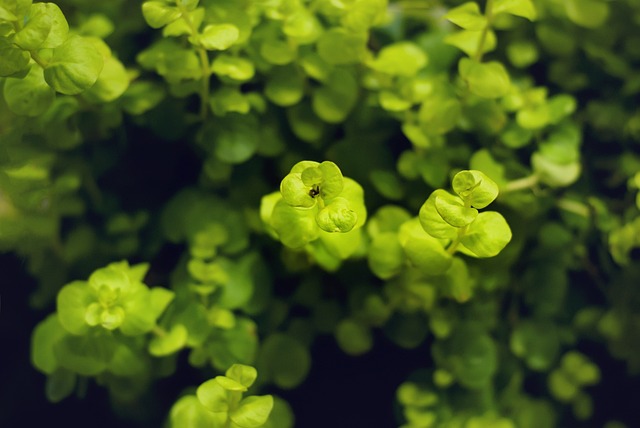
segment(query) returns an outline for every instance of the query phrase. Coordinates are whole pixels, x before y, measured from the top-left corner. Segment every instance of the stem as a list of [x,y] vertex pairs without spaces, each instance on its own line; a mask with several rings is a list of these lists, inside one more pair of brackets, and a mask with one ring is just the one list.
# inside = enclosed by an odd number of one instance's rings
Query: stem
[[557,207],[564,210],[578,215],[587,218],[591,218],[591,212],[588,206],[584,204],[574,200],[565,198],[557,200],[556,204]]
[[167,332],[162,327],[155,325],[151,331],[153,334],[161,338],[166,336]]
[[531,188],[537,185],[539,181],[539,177],[535,174],[515,180],[511,181],[502,189],[501,188],[501,193],[507,193]]
[[477,49],[473,59],[478,62],[481,62],[483,54],[484,45],[493,20],[493,15],[492,11],[493,7],[493,0],[487,0],[485,11],[485,16],[487,20],[487,24],[483,29],[479,40]]
[[[207,105],[210,89],[210,79],[211,73],[207,51],[202,46],[194,45],[197,51],[201,65],[202,75],[202,84],[200,96],[201,100],[200,107],[200,116],[203,121],[206,119],[208,110]],[[195,37],[198,35],[198,30],[191,19],[189,12],[186,8],[184,8],[179,0],[176,0],[176,5],[182,14],[182,18],[187,25],[192,36]]]

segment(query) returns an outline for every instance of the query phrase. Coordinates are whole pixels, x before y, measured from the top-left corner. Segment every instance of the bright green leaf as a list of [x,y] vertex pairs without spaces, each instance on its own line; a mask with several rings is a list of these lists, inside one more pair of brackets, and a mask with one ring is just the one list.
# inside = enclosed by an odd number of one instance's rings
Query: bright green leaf
[[30,116],[34,117],[44,114],[52,104],[55,98],[55,92],[45,82],[42,68],[32,65],[27,76],[21,79],[15,78],[8,78],[4,84],[3,93],[7,105],[11,111],[18,115]]
[[499,190],[497,184],[481,171],[473,170],[466,170],[457,173],[452,180],[452,185],[454,190],[462,199],[466,201],[472,206],[479,209],[485,208],[487,206],[497,198]]
[[244,387],[249,388],[253,384],[257,377],[257,371],[254,367],[241,364],[234,364],[225,372],[225,376],[238,382],[244,386]]
[[187,341],[188,333],[187,329],[181,324],[177,324],[168,332],[163,335],[153,337],[149,343],[149,353],[154,356],[159,357],[167,356],[173,354],[185,346]]
[[511,229],[502,215],[493,211],[489,211],[480,213],[474,222],[469,225],[464,236],[462,237],[461,242],[465,248],[472,252],[477,257],[483,258],[486,257],[492,257],[496,255],[510,242],[512,235]]
[[535,20],[537,16],[537,12],[534,3],[530,0],[495,0],[492,11],[495,16],[501,13],[506,13],[526,18],[531,21]]
[[424,274],[433,276],[442,274],[448,270],[452,261],[452,257],[444,249],[441,241],[426,233],[417,219],[412,219],[401,226],[398,236],[400,243],[412,265],[420,270]]
[[79,36],[71,36],[60,46],[54,49],[52,57],[44,71],[44,78],[49,85],[58,92],[69,95],[72,95],[80,93],[91,87],[97,80],[103,68],[104,64],[102,56],[90,41]]
[[12,43],[5,37],[0,37],[0,77],[5,77],[13,75],[22,71],[29,65],[30,59],[29,53],[19,48]]
[[460,199],[447,193],[444,193],[435,197],[435,206],[438,213],[446,222],[455,227],[459,228],[467,225],[474,221],[478,214],[477,210],[470,207],[466,207]]
[[205,382],[198,387],[196,393],[199,401],[205,408],[212,412],[227,412],[229,408],[229,402],[230,394],[216,379],[212,379]]
[[378,54],[377,58],[368,65],[375,70],[392,75],[407,76],[413,76],[421,69],[426,66],[428,61],[426,53],[419,47],[415,44],[410,42],[399,42],[384,47]]
[[225,50],[232,46],[239,39],[239,30],[234,24],[210,24],[205,27],[202,33],[199,37],[200,44],[207,50]]
[[170,6],[165,2],[161,1],[147,1],[142,4],[142,9],[143,17],[150,27],[157,29],[162,27],[180,18],[182,14],[178,8]]
[[467,83],[471,92],[484,98],[498,98],[504,96],[509,92],[511,84],[508,73],[501,63],[494,61],[481,63],[468,58],[462,58],[459,63],[459,72],[461,76]]
[[257,428],[263,426],[267,420],[273,408],[274,402],[272,395],[266,395],[264,396],[253,396],[247,397],[240,401],[238,407],[231,412],[229,416],[234,423],[243,428]]
[[478,31],[484,29],[487,25],[487,19],[480,13],[479,5],[475,2],[467,2],[448,11],[444,18],[459,26],[466,30]]

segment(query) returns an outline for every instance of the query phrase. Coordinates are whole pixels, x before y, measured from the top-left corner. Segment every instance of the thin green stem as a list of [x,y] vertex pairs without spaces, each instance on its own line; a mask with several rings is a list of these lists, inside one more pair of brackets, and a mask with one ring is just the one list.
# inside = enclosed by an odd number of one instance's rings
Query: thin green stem
[[166,336],[167,332],[162,328],[156,325],[153,328],[151,331],[153,334],[161,338]]
[[535,186],[539,183],[539,178],[537,174],[532,174],[532,175],[519,179],[511,181],[503,188],[502,188],[500,192],[501,194],[508,193],[521,190],[533,188]]
[[487,0],[485,11],[485,16],[487,20],[487,25],[483,28],[474,57],[473,59],[480,63],[484,53],[484,46],[493,21],[493,0]]
[[[207,102],[209,97],[210,87],[210,80],[211,72],[207,50],[199,45],[194,45],[198,54],[200,62],[202,74],[202,84],[200,96],[200,116],[203,121],[206,119],[208,110]],[[191,19],[190,13],[187,9],[183,7],[180,1],[176,0],[176,5],[182,14],[182,18],[188,27],[191,34],[194,38],[198,35],[198,30]]]

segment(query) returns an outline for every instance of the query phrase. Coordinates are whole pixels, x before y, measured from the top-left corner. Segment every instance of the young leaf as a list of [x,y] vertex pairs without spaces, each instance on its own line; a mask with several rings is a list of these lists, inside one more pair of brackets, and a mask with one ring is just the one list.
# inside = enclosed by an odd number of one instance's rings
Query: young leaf
[[152,338],[149,343],[149,353],[154,356],[158,357],[167,356],[173,354],[184,347],[186,344],[188,336],[188,330],[181,324],[177,324],[168,332],[161,336],[157,336]]
[[417,219],[412,219],[401,226],[398,236],[400,243],[412,265],[426,275],[434,276],[442,274],[448,270],[452,261],[452,257],[444,249],[440,241],[424,231]]
[[263,426],[267,420],[273,408],[274,401],[272,395],[266,395],[264,396],[253,396],[247,397],[241,400],[237,408],[230,413],[230,418],[234,423],[243,428],[257,428]]
[[26,23],[15,35],[14,42],[19,46],[25,50],[33,50],[47,48],[54,48],[60,45],[67,39],[69,28],[66,18],[58,6],[53,3],[35,3],[31,7],[28,17],[26,17]]
[[227,412],[229,408],[229,402],[230,394],[216,379],[212,379],[205,382],[198,387],[196,392],[198,400],[207,409],[212,412]]
[[501,13],[506,13],[526,18],[531,21],[535,21],[537,14],[535,6],[531,0],[495,0],[492,10],[494,15],[497,15]]
[[442,218],[444,220],[451,225],[458,228],[463,227],[474,221],[478,214],[478,211],[474,208],[464,206],[463,200],[447,193],[444,193],[435,197],[435,206],[438,213]]
[[79,36],[71,36],[60,46],[54,49],[52,58],[44,70],[44,78],[49,85],[58,92],[69,95],[72,95],[80,93],[91,87],[97,80],[104,65],[102,56],[92,43],[86,39]]
[[[203,406],[196,396],[192,395],[187,395],[182,397],[172,406],[169,417],[172,428],[188,427],[193,428],[209,428],[217,426],[221,426],[224,422],[220,417]],[[223,412],[222,416],[227,416]]]
[[419,213],[419,220],[422,227],[427,233],[436,238],[443,239],[455,239],[458,234],[458,229],[444,220],[436,208],[436,200],[438,197],[443,198],[446,200],[454,197],[441,188],[433,192],[421,207]]
[[477,257],[483,258],[496,256],[510,241],[512,236],[511,229],[502,215],[493,211],[489,211],[480,213],[474,222],[469,225],[465,235],[461,238],[461,242],[465,247]]
[[96,299],[85,281],[75,281],[64,286],[57,295],[57,304],[58,318],[62,326],[68,331],[73,334],[80,335],[86,333],[89,328],[85,320],[85,316],[87,309]]
[[343,233],[348,232],[353,229],[357,221],[357,214],[351,209],[348,201],[340,196],[331,200],[331,203],[317,213],[316,220],[319,227],[326,232],[338,232]]
[[205,27],[198,39],[201,45],[208,50],[225,50],[232,46],[239,38],[239,30],[235,25],[229,24],[210,24]]
[[157,29],[162,27],[180,18],[183,15],[177,7],[173,7],[162,1],[147,1],[142,4],[142,9],[143,17],[150,27]]
[[410,42],[399,42],[384,47],[379,53],[376,59],[370,62],[369,66],[375,70],[392,75],[405,76],[414,76],[420,70],[427,65],[428,61],[427,54],[419,47],[415,44]]
[[485,208],[487,206],[497,198],[499,190],[497,184],[486,175],[480,171],[474,170],[467,170],[459,172],[455,175],[452,181],[452,185],[454,190],[462,199],[466,201],[472,206],[479,209]]
[[[454,46],[466,53],[469,57],[475,55],[482,37],[483,31],[462,30],[448,35],[444,39],[447,44]],[[486,32],[485,41],[482,47],[482,54],[489,52],[495,49],[497,42],[495,34],[492,30]]]
[[459,26],[466,30],[478,31],[482,30],[487,26],[487,18],[481,14],[478,4],[475,2],[467,2],[448,11],[444,18]]
[[234,364],[226,371],[225,376],[239,383],[246,388],[248,388],[253,384],[257,377],[257,371],[254,367],[246,365],[240,364]]

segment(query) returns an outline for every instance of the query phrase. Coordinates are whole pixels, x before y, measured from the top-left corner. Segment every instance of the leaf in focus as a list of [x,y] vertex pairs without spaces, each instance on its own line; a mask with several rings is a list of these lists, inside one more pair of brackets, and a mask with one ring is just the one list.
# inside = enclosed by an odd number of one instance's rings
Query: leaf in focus
[[490,99],[502,97],[509,92],[511,84],[508,72],[501,63],[494,61],[481,63],[468,58],[462,58],[459,63],[459,71],[460,75],[467,83],[471,92],[481,97]]
[[447,193],[435,197],[435,206],[438,213],[442,218],[444,220],[451,225],[458,228],[463,227],[474,221],[478,214],[478,212],[475,208],[467,207],[464,204],[460,199]]
[[428,234],[436,238],[443,239],[455,239],[458,234],[458,229],[445,221],[439,213],[436,207],[436,198],[440,197],[448,199],[454,196],[442,189],[438,189],[433,192],[421,207],[419,213],[419,220],[422,227]]
[[353,229],[358,219],[356,213],[351,209],[348,201],[340,196],[331,200],[331,203],[317,213],[316,220],[319,227],[323,230],[331,233],[335,232],[344,233],[348,232]]
[[83,92],[92,86],[97,80],[104,66],[104,62],[101,53],[95,49],[95,45],[88,40],[79,36],[71,36],[60,46],[54,49],[52,58],[44,70],[44,78],[49,85],[58,92],[68,95],[74,95]]
[[5,37],[0,37],[0,77],[7,77],[16,74],[25,69],[29,65],[30,59],[29,53],[19,48],[12,43]]
[[235,409],[229,414],[230,418],[234,423],[243,428],[257,428],[263,426],[267,420],[273,408],[274,402],[272,395],[265,395],[263,396],[252,396],[243,398]]
[[31,6],[29,14],[26,18],[26,23],[15,35],[14,42],[19,46],[25,50],[32,50],[48,48],[54,48],[60,45],[67,39],[69,28],[66,18],[58,6],[53,3],[36,3]]
[[448,270],[452,261],[452,256],[445,251],[441,242],[426,232],[422,227],[418,219],[413,219],[401,225],[398,235],[400,243],[412,265],[426,275],[434,276],[442,274]]
[[475,170],[467,170],[456,173],[452,181],[452,186],[455,192],[464,200],[468,202],[472,206],[479,209],[485,208],[487,206],[497,198],[499,192],[498,185],[485,174],[483,172]]
[[239,39],[239,30],[234,24],[210,24],[205,27],[202,33],[198,38],[201,45],[208,50],[225,50],[232,46]]
[[511,229],[504,218],[500,213],[493,211],[489,211],[480,213],[474,222],[469,225],[464,236],[460,239],[463,246],[477,257],[483,258],[496,256],[510,241],[512,236]]
[[180,18],[182,14],[177,7],[173,7],[162,1],[147,1],[142,4],[142,13],[145,20],[149,26],[155,29],[158,29]]
[[8,78],[4,85],[3,94],[8,107],[14,114],[34,117],[44,114],[54,102],[55,96],[54,90],[45,82],[42,68],[38,66],[32,66],[27,76],[21,79],[15,78]]
[[199,402],[208,410],[212,412],[227,412],[229,408],[230,393],[215,379],[212,379],[205,382],[198,387],[196,392]]

